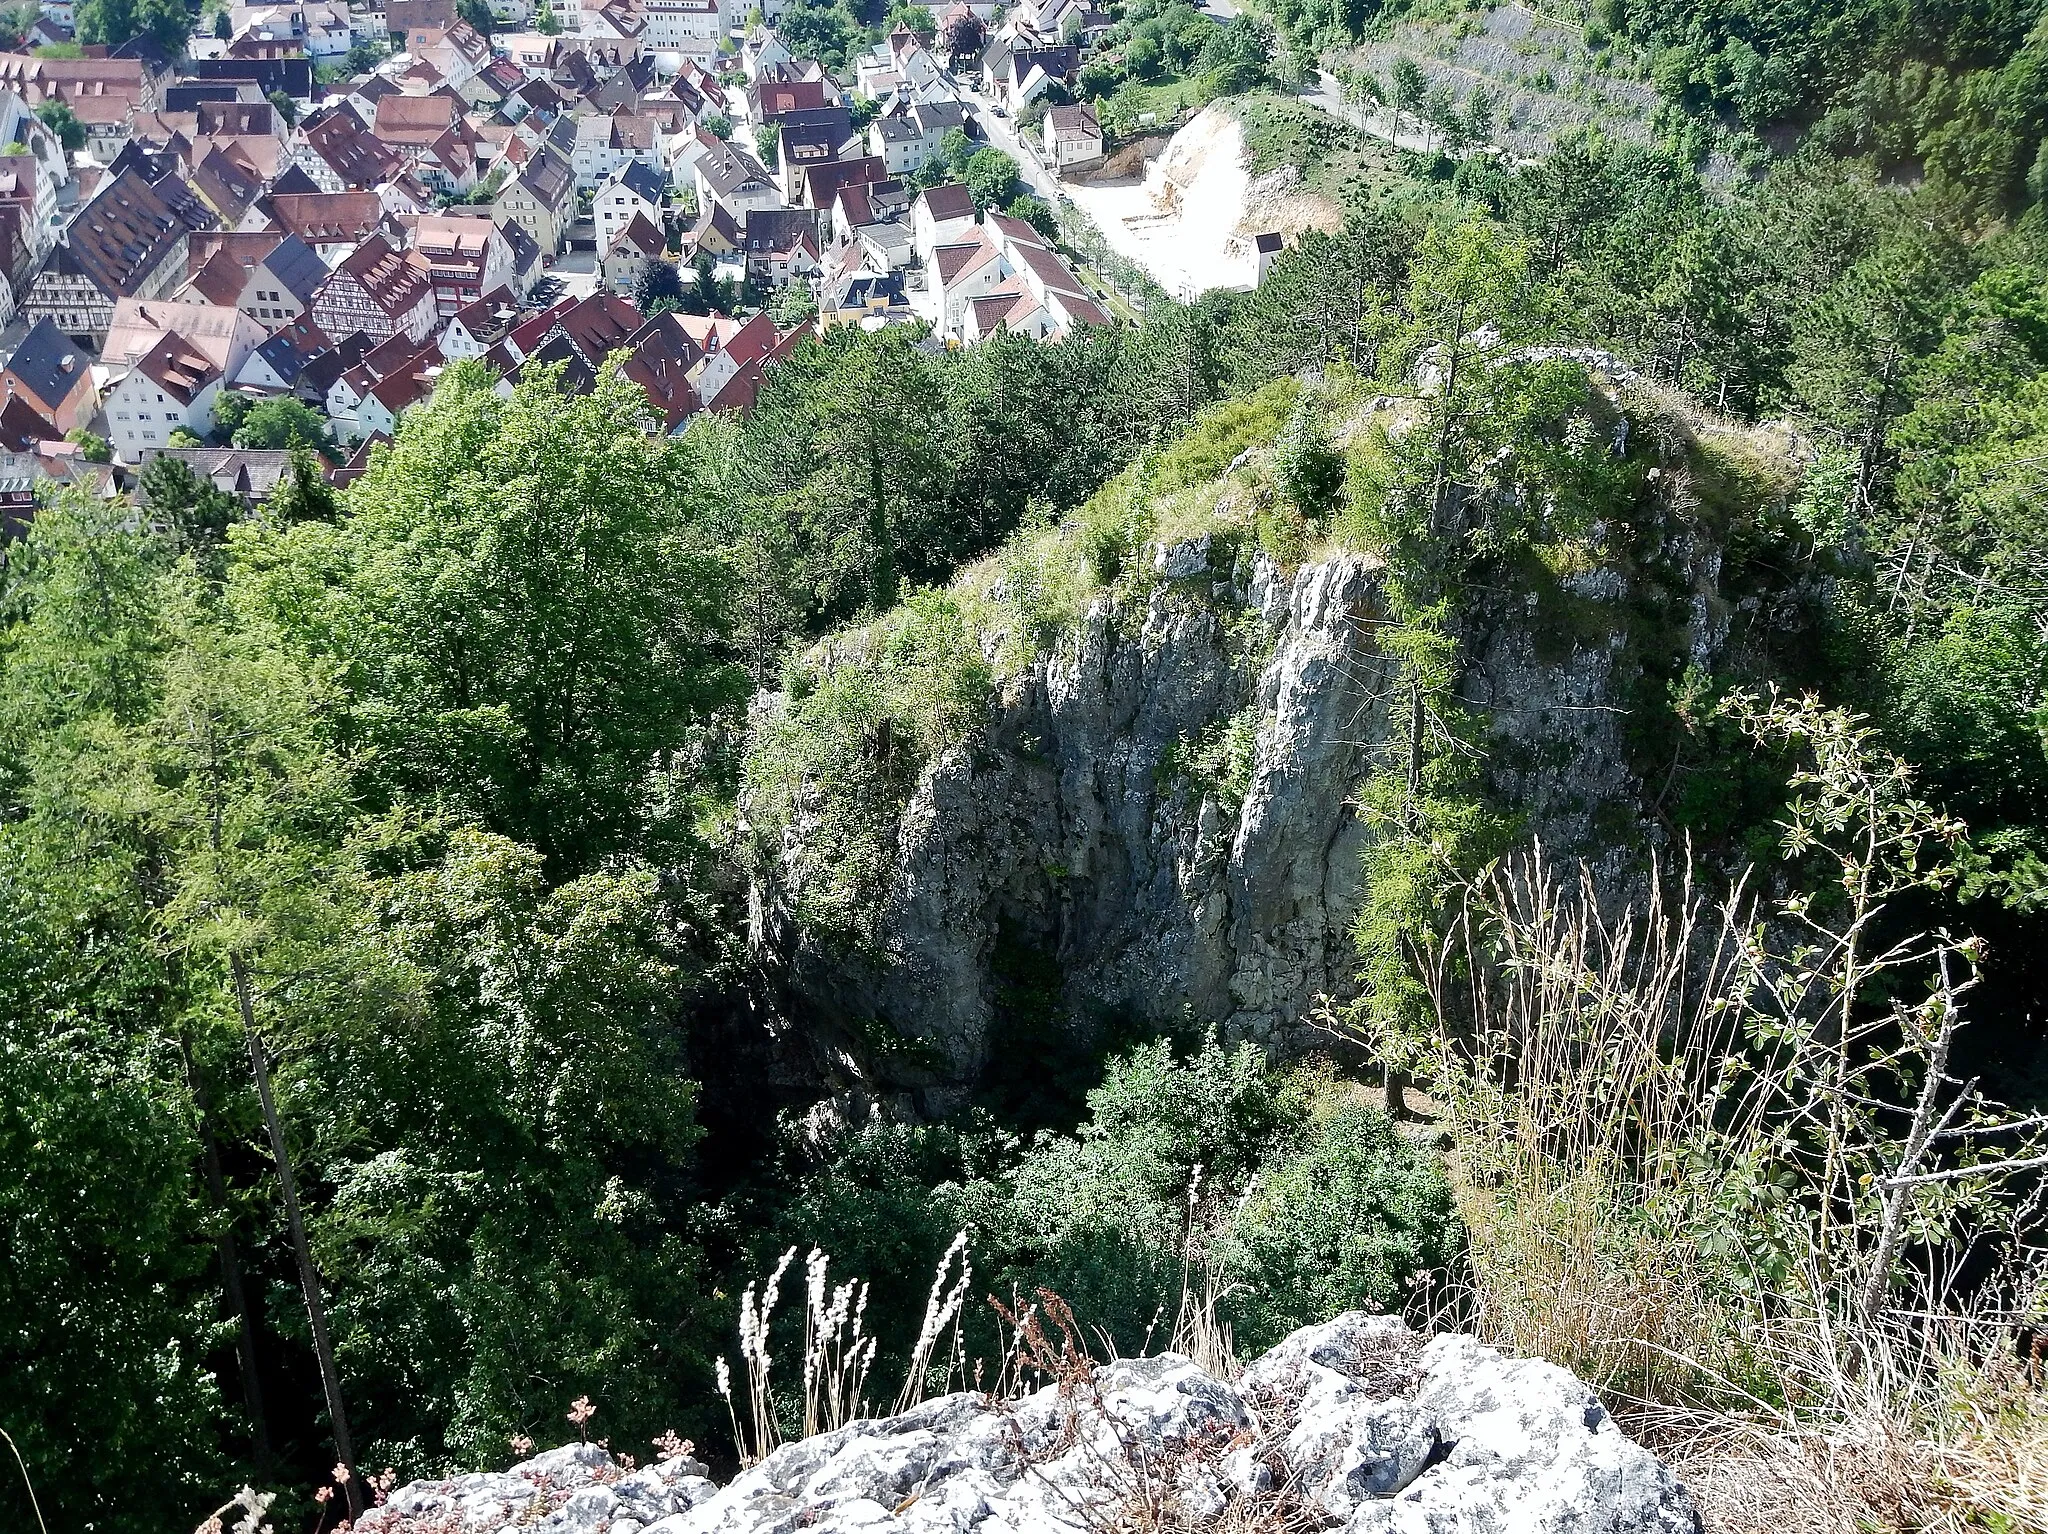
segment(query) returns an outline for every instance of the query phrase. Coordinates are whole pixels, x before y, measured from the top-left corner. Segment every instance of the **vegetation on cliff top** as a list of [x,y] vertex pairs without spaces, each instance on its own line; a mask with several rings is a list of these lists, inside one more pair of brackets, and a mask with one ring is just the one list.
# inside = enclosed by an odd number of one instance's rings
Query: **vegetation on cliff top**
[[[1156,306],[1143,324],[1041,346],[1009,336],[954,354],[843,328],[771,371],[754,415],[650,443],[616,377],[577,401],[532,378],[506,401],[460,366],[337,506],[299,481],[243,527],[159,476],[142,519],[61,498],[8,558],[0,655],[0,1410],[56,1527],[188,1528],[231,1476],[311,1489],[335,1452],[277,1166],[292,1161],[359,1457],[412,1472],[496,1460],[512,1436],[562,1437],[565,1403],[589,1394],[620,1445],[673,1427],[712,1440],[711,1364],[762,1242],[823,1240],[868,1272],[923,1270],[965,1219],[1002,1273],[1090,1293],[1121,1342],[1179,1281],[1158,1254],[1199,1226],[1246,1339],[1445,1271],[1457,1259],[1443,1171],[1324,1078],[1275,1078],[1218,1048],[1177,1063],[1152,1045],[1023,1110],[811,1144],[797,1125],[750,1142],[709,1099],[743,1089],[715,1048],[692,1057],[694,1011],[749,980],[737,864],[798,833],[828,872],[806,917],[872,938],[894,807],[1014,670],[1066,632],[1092,600],[1145,588],[1148,544],[1210,531],[1226,569],[1257,548],[1286,563],[1338,542],[1388,560],[1416,763],[1375,780],[1386,902],[1365,953],[1388,1028],[1443,1021],[1413,988],[1502,817],[1461,761],[1486,738],[1455,697],[1461,624],[1530,597],[1565,660],[1595,622],[1570,582],[1624,564],[1651,599],[1622,616],[1640,682],[1627,704],[1645,801],[1628,816],[1733,867],[1768,847],[1805,746],[1758,745],[1717,702],[1746,683],[1812,687],[1867,716],[1937,814],[1964,820],[1949,879],[1899,895],[1896,920],[1981,934],[1984,970],[1952,1071],[2032,1092],[2048,828],[2038,487],[2048,396],[2033,17],[1967,5],[1936,29],[1868,7],[1755,21],[1710,7],[1653,15],[1621,4],[1601,24],[1649,49],[1685,110],[1817,125],[1810,153],[1712,197],[1691,169],[1693,149],[1572,140],[1532,165],[1475,156],[1287,252],[1258,292]],[[1642,1165],[1622,1160],[1592,1188],[1542,1182],[1519,1207],[1464,1198],[1473,1229],[1556,1258],[1546,1207],[1642,1231]],[[1907,1203],[1829,1182],[1786,1194],[1942,1237],[1943,1183]],[[1677,590],[1678,539],[1699,525],[1724,546],[1718,591]],[[1728,602],[1720,669],[1673,644],[1691,603]],[[1640,379],[1611,403],[1571,359],[1525,347],[1601,346]],[[1630,1281],[1668,1298],[1699,1276],[1649,1241]],[[1740,428],[1781,416],[1803,450],[1758,463]],[[1830,889],[1806,846],[1770,874],[1794,898]],[[1280,9],[1301,47],[1365,18]],[[1903,1104],[1928,1071],[1909,1050],[1876,1089]],[[747,732],[747,693],[783,678],[787,702]],[[1220,1152],[1196,1220],[1180,1219],[1192,1165]],[[1768,1215],[1781,1182],[1711,1182]],[[1189,744],[1221,784],[1237,769],[1222,737]],[[0,1477],[0,1522],[27,1521],[18,1487]],[[1467,829],[1465,870],[1424,856]],[[1916,970],[1889,992],[1910,1008],[1932,993]],[[252,1069],[269,1065],[276,1141]]]

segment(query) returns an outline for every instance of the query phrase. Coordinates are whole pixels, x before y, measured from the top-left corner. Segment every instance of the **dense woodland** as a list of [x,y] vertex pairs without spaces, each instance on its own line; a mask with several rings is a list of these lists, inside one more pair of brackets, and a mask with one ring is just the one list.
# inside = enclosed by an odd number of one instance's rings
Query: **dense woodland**
[[[1750,675],[1673,670],[1634,700],[1647,752],[1668,763],[1658,812],[1726,865],[1772,853],[1790,769],[1711,710],[1731,687],[1777,681],[1865,714],[1934,808],[1968,824],[1952,885],[1919,893],[1926,915],[1987,939],[1978,1052],[2006,1098],[2038,1098],[2037,954],[2048,949],[2048,574],[2041,509],[2048,448],[2048,40],[2030,3],[1656,6],[1601,0],[1589,21],[1650,60],[1670,108],[1660,148],[1576,139],[1534,164],[1424,160],[1335,234],[1305,236],[1257,292],[1151,305],[1143,323],[1043,345],[1005,336],[947,355],[902,332],[835,331],[771,373],[754,412],[662,442],[633,433],[630,382],[567,399],[537,376],[502,401],[473,363],[454,367],[371,472],[338,499],[304,471],[251,521],[202,483],[160,467],[131,507],[57,498],[6,556],[0,694],[0,1410],[53,1530],[185,1530],[245,1478],[306,1497],[336,1455],[258,1075],[276,1102],[359,1463],[409,1473],[502,1462],[514,1435],[559,1441],[567,1402],[587,1394],[616,1446],[676,1432],[726,1442],[712,1379],[741,1288],[794,1242],[877,1279],[875,1334],[908,1340],[933,1263],[963,1226],[989,1289],[1048,1282],[1132,1350],[1182,1282],[1176,1249],[1194,1169],[1232,1193],[1262,1174],[1225,1232],[1251,1282],[1229,1300],[1242,1345],[1352,1304],[1389,1306],[1456,1261],[1460,1237],[1443,1168],[1314,1065],[1280,1070],[1202,1039],[1119,1040],[940,1125],[875,1124],[832,1142],[742,1118],[743,1095],[693,1043],[691,1018],[748,983],[737,821],[749,700],[805,642],[912,597],[1026,529],[1077,516],[1110,575],[1122,537],[1081,512],[1107,483],[1202,435],[1205,412],[1306,372],[1411,388],[1413,364],[1487,320],[1510,342],[1591,344],[1733,421],[1790,420],[1808,449],[1792,494],[1730,501],[1731,536],[1801,602],[1802,619],[1744,649]],[[1286,471],[1303,516],[1342,519],[1396,553],[1417,531],[1382,513],[1427,473],[1481,482],[1507,457],[1532,485],[1624,504],[1580,445],[1551,443],[1550,374],[1520,393],[1490,386],[1447,420],[1437,457],[1346,464],[1297,419]],[[1383,12],[1279,0],[1281,46],[1312,51],[1370,32]],[[1709,187],[1696,170],[1705,137],[1747,133],[1775,146],[1755,178]],[[1502,551],[1488,524],[1412,583],[1426,611]],[[29,1526],[21,1484],[0,1476],[0,1525]],[[1389,998],[1402,986],[1367,932],[1361,962]]]

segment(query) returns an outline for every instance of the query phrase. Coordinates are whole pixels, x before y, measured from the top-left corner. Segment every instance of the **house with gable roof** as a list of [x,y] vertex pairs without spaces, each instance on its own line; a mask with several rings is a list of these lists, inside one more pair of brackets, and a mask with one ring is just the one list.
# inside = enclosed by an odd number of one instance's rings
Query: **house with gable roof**
[[438,313],[435,289],[425,262],[397,249],[380,233],[369,238],[335,269],[317,293],[312,307],[314,321],[330,335],[346,335],[359,331],[378,340],[402,333],[423,344],[435,327]]
[[302,123],[290,153],[291,162],[305,172],[322,192],[373,189],[394,174],[402,163],[399,154],[374,132],[347,101],[323,108]]
[[697,198],[700,209],[716,204],[736,218],[742,218],[751,209],[782,206],[783,199],[773,179],[755,156],[733,145],[711,139],[695,166]]
[[88,360],[73,341],[46,318],[36,321],[0,372],[0,386],[8,400],[21,399],[55,426],[57,436],[65,436],[89,422],[98,403]]
[[701,256],[709,256],[715,260],[734,255],[742,251],[743,233],[739,223],[724,207],[713,203],[702,212],[697,223],[685,238],[683,254],[693,262]]
[[819,216],[816,210],[805,208],[757,210],[748,215],[743,230],[742,250],[749,276],[779,290],[794,280],[810,281],[822,274],[817,230]]
[[620,170],[598,188],[591,204],[598,249],[608,251],[619,233],[637,218],[645,219],[659,231],[663,223],[667,189],[659,173],[636,161]]
[[503,296],[477,300],[450,317],[441,332],[437,344],[443,357],[451,362],[484,356],[507,337],[518,321],[518,310]]
[[213,405],[222,384],[222,371],[213,359],[174,332],[165,332],[149,350],[134,362],[108,392],[103,401],[110,445],[118,458],[138,464],[146,451],[168,447],[171,433],[181,428],[203,437],[212,429]]
[[602,268],[606,287],[611,291],[629,297],[635,296],[650,263],[662,259],[665,241],[659,229],[643,215],[636,215],[633,220],[619,231],[604,251]]
[[168,293],[185,275],[190,234],[206,225],[186,221],[194,215],[168,199],[139,172],[130,168],[102,183],[88,204],[73,218],[56,253],[32,285],[24,305],[32,321],[47,318],[68,336],[97,339],[105,334],[116,300],[129,296],[152,298]]
[[168,299],[123,299],[116,302],[101,351],[101,363],[111,367],[130,365],[154,346],[165,333],[176,333],[186,346],[208,357],[226,378],[236,373],[265,335],[265,329],[236,308],[204,303],[179,302]]
[[237,308],[269,330],[304,314],[330,269],[309,246],[294,234],[263,233],[207,234],[195,237],[190,279],[174,296],[181,301],[203,302]]
[[1082,325],[1107,325],[1109,317],[1078,277],[1028,223],[993,211],[954,240],[934,247],[926,263],[927,288],[938,303],[938,331],[949,339],[974,342],[1002,328],[1041,339],[1055,339]]
[[215,488],[235,496],[250,508],[267,499],[292,470],[294,454],[288,449],[250,449],[205,446],[146,450],[143,463],[160,456],[177,459],[202,478],[211,481]]
[[575,191],[573,171],[568,160],[550,146],[542,146],[518,175],[508,178],[493,204],[494,216],[519,224],[547,258],[559,255],[567,239],[567,229],[575,214]]
[[436,92],[425,96],[393,95],[379,100],[373,131],[378,138],[399,154],[406,168],[428,186],[443,193],[458,194],[474,189],[478,178],[477,142],[464,116],[465,103],[454,93]]
[[701,357],[701,350],[673,312],[649,318],[625,343],[630,355],[622,368],[623,375],[640,385],[648,397],[649,414],[641,424],[652,434],[673,434],[704,406],[689,374]]
[[331,341],[308,317],[285,324],[253,350],[240,369],[229,377],[230,387],[276,394],[291,394],[313,404],[321,400],[325,389],[311,376],[314,359],[332,350]]
[[514,282],[513,250],[489,219],[420,215],[414,229],[414,251],[427,262],[439,317],[449,317],[480,299],[504,292]]
[[447,26],[414,26],[405,32],[406,50],[415,60],[429,64],[451,89],[458,92],[486,68],[492,60],[491,44],[466,21],[459,17]]
[[868,126],[868,153],[881,157],[891,176],[912,173],[939,156],[941,145],[947,133],[956,128],[972,133],[972,125],[965,107],[956,101],[942,101],[908,105],[899,111],[884,113]]
[[1104,158],[1104,136],[1093,104],[1084,102],[1073,105],[1055,105],[1048,111],[1044,125],[1046,158],[1055,172],[1088,167]]
[[934,249],[959,237],[976,222],[976,211],[972,196],[964,184],[947,183],[925,189],[912,204],[911,219],[914,252],[920,262],[928,261]]

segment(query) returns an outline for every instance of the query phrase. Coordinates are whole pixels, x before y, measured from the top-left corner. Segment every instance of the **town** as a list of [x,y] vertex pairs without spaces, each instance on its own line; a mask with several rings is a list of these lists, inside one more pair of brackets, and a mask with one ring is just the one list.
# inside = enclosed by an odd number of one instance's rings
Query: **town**
[[18,527],[54,481],[113,495],[152,459],[168,455],[253,506],[312,448],[333,484],[350,483],[450,364],[480,358],[508,393],[529,369],[559,368],[560,388],[580,393],[611,355],[647,395],[646,430],[677,433],[698,413],[746,410],[766,370],[807,338],[838,325],[919,327],[929,347],[969,346],[1000,328],[1044,340],[1111,321],[1110,298],[1058,252],[1053,235],[1057,175],[1101,164],[1105,145],[1095,108],[1072,95],[1084,37],[1109,19],[1074,0],[999,7],[967,0],[896,13],[886,37],[832,69],[786,46],[769,12],[741,16],[724,0],[394,0],[375,10],[309,0],[204,9],[189,39],[147,26],[117,45],[75,38],[86,6],[50,0],[0,59],[0,380],[0,517]]

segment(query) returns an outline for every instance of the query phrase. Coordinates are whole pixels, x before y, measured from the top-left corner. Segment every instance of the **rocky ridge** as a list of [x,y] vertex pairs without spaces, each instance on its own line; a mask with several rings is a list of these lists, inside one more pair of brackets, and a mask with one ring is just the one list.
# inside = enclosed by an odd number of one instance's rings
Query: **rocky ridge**
[[[1314,1002],[1351,984],[1348,931],[1358,900],[1362,830],[1351,806],[1382,731],[1382,658],[1369,637],[1379,610],[1377,565],[1353,554],[1286,569],[1206,536],[1153,546],[1143,605],[1097,600],[1056,649],[1004,684],[981,739],[945,754],[925,775],[901,817],[883,954],[863,957],[822,943],[781,915],[782,892],[772,880],[755,888],[757,956],[785,977],[812,1031],[837,1023],[848,1039],[876,1019],[923,1052],[922,1071],[855,1063],[844,1082],[908,1089],[910,1112],[937,1116],[957,1107],[985,1068],[1018,989],[1005,961],[1016,953],[1057,956],[1059,1010],[1070,1019],[1129,1014],[1156,1026],[1194,1018],[1286,1053],[1307,1046]],[[1243,730],[1244,780],[1210,782],[1185,767],[1194,744]]]
[[1543,1360],[1508,1358],[1464,1335],[1420,1336],[1395,1319],[1352,1313],[1292,1335],[1229,1383],[1175,1353],[1062,1370],[1060,1381],[1012,1401],[963,1392],[783,1446],[720,1489],[685,1454],[627,1473],[598,1445],[571,1444],[499,1473],[409,1484],[360,1521],[361,1534],[959,1534],[1107,1534],[1113,1530],[1386,1534],[1697,1534],[1700,1519],[1686,1490],[1652,1453],[1628,1439],[1583,1381]]

